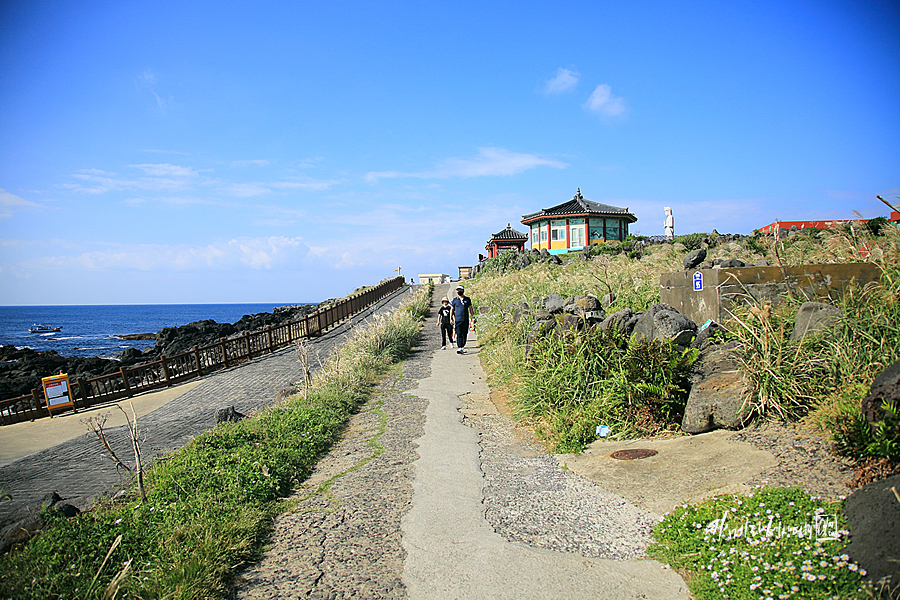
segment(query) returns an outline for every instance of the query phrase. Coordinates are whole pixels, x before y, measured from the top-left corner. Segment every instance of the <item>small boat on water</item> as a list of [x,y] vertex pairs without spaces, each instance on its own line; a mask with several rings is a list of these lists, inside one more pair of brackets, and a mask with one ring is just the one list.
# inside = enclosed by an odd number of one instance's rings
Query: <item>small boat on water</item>
[[35,324],[28,329],[29,333],[38,333],[57,332],[62,330],[62,326],[53,327],[49,325],[43,324]]

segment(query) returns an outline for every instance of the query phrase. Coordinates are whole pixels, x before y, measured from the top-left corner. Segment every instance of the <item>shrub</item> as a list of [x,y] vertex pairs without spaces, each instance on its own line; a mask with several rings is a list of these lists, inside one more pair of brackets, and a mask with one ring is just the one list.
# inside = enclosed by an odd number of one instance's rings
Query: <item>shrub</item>
[[880,216],[866,221],[865,226],[869,233],[874,236],[878,236],[882,235],[882,231],[890,222],[886,217]]
[[487,259],[482,269],[480,269],[478,275],[490,273],[497,273],[502,274],[508,272],[514,261],[518,258],[519,254],[513,251],[506,250],[499,253],[497,256]]
[[677,236],[674,238],[674,242],[683,244],[689,252],[701,248],[703,241],[709,235],[705,233],[693,233],[687,235]]
[[748,408],[750,414],[776,419],[795,419],[816,408],[823,413],[814,419],[829,431],[843,454],[856,458],[879,458],[900,459],[900,424],[889,416],[887,421],[870,428],[861,412],[861,401],[873,379],[900,356],[900,280],[900,265],[887,263],[882,266],[882,283],[848,287],[837,304],[844,316],[840,324],[820,334],[795,341],[790,340],[797,309],[802,298],[787,302],[776,309],[764,304],[738,310],[729,327],[731,334],[741,342],[738,353],[749,381]]
[[761,239],[757,231],[753,236],[747,237],[745,241],[746,248],[751,252],[766,257],[769,250]]
[[823,354],[824,343],[817,338],[798,343],[790,340],[797,309],[797,304],[784,304],[775,310],[769,305],[746,307],[736,310],[730,325],[730,332],[740,343],[736,353],[748,378],[748,395],[746,399],[746,418],[759,417],[775,420],[794,420],[806,414],[820,396],[822,379],[828,374],[827,358]]
[[627,339],[614,330],[603,331],[593,327],[585,334],[566,333],[559,336],[549,336],[536,342],[523,375],[521,392],[516,400],[517,414],[537,421],[539,433],[560,452],[580,452],[586,444],[596,439],[596,429],[599,423],[607,424],[618,438],[652,434],[677,427],[682,415],[686,398],[686,377],[688,369],[696,357],[696,350],[681,350],[670,342],[645,341],[628,343]]

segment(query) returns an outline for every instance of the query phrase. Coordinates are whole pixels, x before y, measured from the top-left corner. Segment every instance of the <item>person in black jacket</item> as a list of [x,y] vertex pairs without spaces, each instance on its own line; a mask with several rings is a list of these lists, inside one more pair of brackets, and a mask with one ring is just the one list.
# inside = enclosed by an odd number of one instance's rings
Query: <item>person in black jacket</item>
[[448,298],[444,297],[441,301],[441,306],[438,311],[438,315],[437,326],[441,329],[442,341],[442,350],[447,348],[446,347],[447,340],[449,336],[451,347],[454,341],[453,336],[453,328],[451,316],[452,312]]
[[453,310],[452,319],[456,335],[457,354],[466,354],[465,348],[469,326],[469,322],[472,306],[471,299],[464,295],[464,287],[460,285],[456,287],[457,297],[452,300],[450,304]]

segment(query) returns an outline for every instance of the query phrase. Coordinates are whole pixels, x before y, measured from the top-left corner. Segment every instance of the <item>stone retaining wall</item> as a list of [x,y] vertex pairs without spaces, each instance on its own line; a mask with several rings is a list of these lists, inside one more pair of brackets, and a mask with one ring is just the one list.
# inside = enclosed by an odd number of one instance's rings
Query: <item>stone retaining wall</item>
[[729,312],[735,305],[755,300],[775,305],[785,297],[792,296],[801,300],[812,300],[818,298],[837,298],[854,280],[860,285],[881,280],[881,271],[876,265],[869,263],[846,263],[842,264],[816,264],[782,267],[775,266],[757,267],[700,269],[660,274],[660,301],[673,307],[699,325],[710,319],[722,323],[730,317]]

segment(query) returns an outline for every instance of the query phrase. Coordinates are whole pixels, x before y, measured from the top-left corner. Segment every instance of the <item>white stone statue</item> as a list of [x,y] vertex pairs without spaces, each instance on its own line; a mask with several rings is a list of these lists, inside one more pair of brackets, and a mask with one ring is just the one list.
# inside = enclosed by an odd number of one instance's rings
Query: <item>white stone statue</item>
[[664,222],[665,234],[666,239],[670,241],[674,239],[674,219],[671,207],[665,207],[666,218]]

